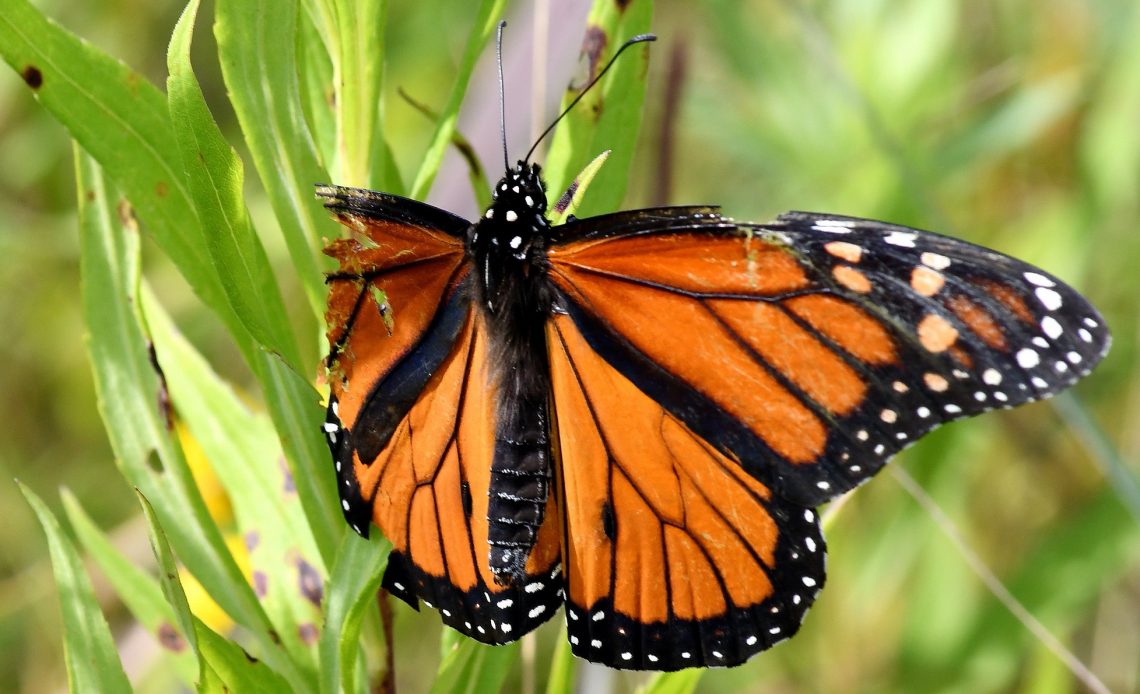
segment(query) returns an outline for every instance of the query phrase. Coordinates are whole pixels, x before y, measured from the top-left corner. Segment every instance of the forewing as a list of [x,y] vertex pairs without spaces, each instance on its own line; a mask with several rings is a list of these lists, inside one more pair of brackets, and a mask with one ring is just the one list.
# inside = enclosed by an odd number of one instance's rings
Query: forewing
[[887,458],[940,423],[999,407],[1010,407],[1055,393],[1088,372],[1107,350],[1109,336],[1098,313],[1083,297],[1051,275],[1014,259],[955,239],[879,222],[802,213],[789,214],[768,225],[741,225],[714,215],[660,215],[651,210],[602,218],[602,225],[579,219],[550,251],[550,275],[562,295],[563,306],[594,350],[637,386],[709,443],[739,460],[758,480],[794,503],[814,507],[874,475]]
[[824,545],[815,512],[780,498],[742,469],[738,461],[718,451],[596,353],[567,316],[557,316],[548,331],[560,459],[556,490],[564,512],[563,562],[569,640],[575,655],[616,668],[674,670],[689,667],[734,665],[794,634],[824,580]]

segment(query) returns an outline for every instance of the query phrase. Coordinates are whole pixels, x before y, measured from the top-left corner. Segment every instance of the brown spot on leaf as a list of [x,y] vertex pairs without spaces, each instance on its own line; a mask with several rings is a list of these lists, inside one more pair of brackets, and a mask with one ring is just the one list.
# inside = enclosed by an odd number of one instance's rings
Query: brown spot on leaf
[[555,204],[553,211],[557,214],[562,214],[570,205],[579,186],[579,180],[575,179]]
[[298,626],[298,634],[301,641],[306,645],[310,646],[315,644],[318,639],[319,633],[315,625],[311,623],[303,623]]
[[124,228],[130,231],[138,231],[138,224],[133,207],[128,200],[124,198],[119,200],[116,209],[120,222]]
[[22,77],[27,85],[34,90],[40,88],[43,83],[43,74],[35,65],[26,65],[21,73]]
[[323,597],[323,585],[321,577],[314,567],[302,559],[298,560],[298,579],[300,591],[303,597],[319,608]]
[[582,55],[588,60],[589,67],[587,76],[583,84],[588,84],[596,76],[602,56],[608,43],[608,38],[604,30],[599,26],[592,24],[587,27],[583,41],[581,51]]
[[167,382],[163,371],[158,361],[156,352],[153,343],[148,341],[148,357],[152,368],[155,372],[158,378],[159,383],[157,397],[157,402],[159,414],[163,418],[168,430],[173,430],[174,426],[174,412],[167,387]]
[[259,598],[263,598],[267,595],[268,581],[268,577],[264,572],[255,570],[252,574],[252,580],[255,593]]
[[166,622],[162,622],[159,626],[156,634],[159,642],[166,649],[176,653],[183,651],[186,647],[186,643],[174,626]]
[[155,193],[157,197],[161,198],[165,198],[168,194],[168,184],[164,181],[159,181],[155,187]]
[[615,0],[615,3],[619,11],[623,13],[628,7],[631,1],[632,0]]
[[164,473],[164,466],[160,457],[155,450],[148,451],[146,463],[148,467],[153,471],[157,473]]

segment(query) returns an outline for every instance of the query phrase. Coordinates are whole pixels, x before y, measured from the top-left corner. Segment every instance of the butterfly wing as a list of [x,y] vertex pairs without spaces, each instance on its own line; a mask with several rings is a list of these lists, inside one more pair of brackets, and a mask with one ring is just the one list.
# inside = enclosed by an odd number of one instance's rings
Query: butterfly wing
[[746,473],[736,461],[717,450],[595,352],[569,317],[556,315],[548,329],[552,383],[562,464],[557,467],[556,495],[564,510],[563,566],[569,639],[575,655],[617,668],[662,670],[739,664],[757,652],[793,635],[824,581],[824,543],[814,511],[782,499]]
[[486,332],[470,301],[470,275],[461,244],[466,222],[423,204],[366,191],[328,189],[328,205],[357,235],[332,243],[328,252],[340,261],[340,269],[329,277],[330,403],[324,427],[336,465],[339,491],[346,520],[363,536],[373,521],[394,544],[382,585],[415,608],[420,600],[439,610],[444,623],[480,641],[499,644],[516,639],[553,615],[561,601],[557,511],[549,514],[528,563],[525,581],[508,589],[496,584],[488,568],[487,513],[494,426],[492,396],[488,391]]
[[1044,397],[1072,384],[1103,356],[1110,340],[1102,319],[1083,297],[1048,273],[1011,258],[968,243],[909,228],[851,218],[793,212],[767,225],[738,224],[706,209],[627,212],[563,225],[550,252],[551,278],[562,295],[563,307],[592,348],[654,401],[784,499],[811,508],[870,478],[892,454],[942,422]]

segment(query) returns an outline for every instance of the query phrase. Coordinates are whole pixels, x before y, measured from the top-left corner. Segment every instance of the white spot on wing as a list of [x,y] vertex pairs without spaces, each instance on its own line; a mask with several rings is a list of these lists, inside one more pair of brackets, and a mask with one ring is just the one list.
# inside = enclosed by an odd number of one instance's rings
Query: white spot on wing
[[1061,307],[1062,301],[1060,294],[1053,290],[1045,287],[1039,287],[1034,291],[1038,299],[1047,310],[1054,311]]
[[1046,287],[1046,288],[1055,286],[1054,282],[1048,278],[1036,272],[1025,272],[1024,275],[1025,279],[1031,283],[1040,287]]
[[1023,368],[1032,368],[1038,365],[1040,361],[1039,356],[1036,351],[1028,348],[1025,348],[1017,352],[1016,357],[1019,364]]
[[921,262],[927,266],[937,270],[942,270],[950,266],[951,262],[949,258],[940,254],[931,252],[924,252],[920,257]]
[[883,238],[885,243],[901,247],[914,248],[917,235],[913,233],[894,231]]
[[1041,327],[1045,334],[1051,339],[1056,339],[1062,335],[1063,329],[1059,322],[1051,316],[1046,316],[1041,321]]

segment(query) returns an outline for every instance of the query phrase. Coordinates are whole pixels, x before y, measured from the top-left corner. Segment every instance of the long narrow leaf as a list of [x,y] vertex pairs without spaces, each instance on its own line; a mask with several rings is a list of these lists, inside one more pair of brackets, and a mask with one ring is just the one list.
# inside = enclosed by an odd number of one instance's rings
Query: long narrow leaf
[[236,621],[249,629],[264,659],[281,664],[283,654],[270,637],[272,626],[226,547],[218,528],[210,517],[180,449],[172,437],[169,402],[159,365],[137,312],[138,256],[139,237],[126,203],[115,207],[96,164],[87,156],[77,156],[77,178],[80,196],[82,300],[88,334],[87,346],[94,373],[98,403],[120,471],[128,481],[155,503],[156,510],[178,553],[218,603]]
[[165,648],[174,673],[186,687],[192,687],[198,676],[198,667],[184,632],[176,626],[178,621],[173,608],[164,598],[161,588],[157,580],[135,565],[115,548],[86,513],[77,500],[69,491],[64,490],[61,494],[68,520],[82,546],[97,563],[120,599],[139,623]]
[[[545,169],[551,206],[565,190],[572,179],[603,151],[612,149],[612,154],[604,167],[598,172],[590,193],[582,202],[578,215],[583,217],[617,210],[625,194],[629,170],[642,119],[641,112],[646,90],[646,77],[650,44],[642,44],[625,53],[607,74],[558,126],[546,163]],[[633,0],[627,3],[616,3],[611,0],[595,0],[589,16],[583,53],[590,67],[589,79],[605,64],[623,42],[650,29],[653,9],[652,0]],[[566,106],[578,93],[571,88],[563,98]]]
[[191,202],[164,95],[142,76],[46,19],[25,0],[5,0],[0,17],[0,54],[31,85],[38,100],[101,165],[109,177],[130,200],[144,226],[202,300],[226,322],[233,319],[218,276],[205,248],[193,242],[200,236],[197,215]]
[[234,515],[250,556],[250,565],[261,602],[274,623],[283,643],[295,658],[315,668],[314,649],[325,570],[297,497],[291,473],[281,464],[281,450],[268,416],[251,412],[209,366],[203,357],[180,335],[152,295],[144,294],[143,304],[157,352],[163,355],[168,390],[182,421],[199,446],[230,498],[236,501]]
[[513,662],[519,655],[519,642],[498,646],[489,646],[470,639],[464,639],[444,658],[431,690],[433,694],[447,694],[492,692],[500,691]]
[[415,199],[422,199],[430,190],[447,147],[450,143],[457,124],[458,114],[477,60],[493,34],[507,0],[482,0],[460,62],[456,79],[433,136],[411,189],[409,196]]
[[214,29],[225,83],[259,176],[266,189],[294,265],[315,315],[323,315],[325,292],[315,252],[320,242],[319,223],[324,218],[320,206],[313,204],[312,184],[330,179],[319,162],[315,143],[305,118],[301,98],[297,53],[299,13],[298,0],[225,0],[217,4]]
[[99,607],[91,582],[84,570],[82,561],[71,542],[64,535],[56,519],[39,497],[20,482],[21,491],[33,509],[47,536],[50,554],[63,617],[65,656],[70,691],[75,692],[130,692],[131,688],[118,656],[110,629]]
[[335,15],[333,31],[335,38],[334,77],[337,124],[337,148],[340,180],[349,185],[366,185],[391,191],[398,183],[395,173],[395,166],[380,127],[384,50],[384,35],[388,5],[387,0],[337,0],[331,4]]
[[356,677],[355,667],[360,649],[360,631],[363,617],[374,603],[385,568],[391,545],[376,532],[370,541],[365,541],[352,534],[345,535],[330,577],[330,586],[325,605],[326,619],[320,639],[321,673],[321,693],[354,692]]
[[180,581],[176,561],[153,506],[140,493],[140,501],[148,527],[149,538],[159,567],[163,592],[174,610],[183,631],[190,635],[189,642],[200,663],[199,690],[209,692],[282,692],[296,689],[274,671],[245,652],[236,644],[218,635],[192,614]]
[[247,331],[264,347],[281,355],[289,365],[299,369],[301,362],[288,322],[282,299],[263,247],[253,229],[243,198],[243,167],[240,159],[222,136],[206,104],[190,63],[190,48],[198,4],[197,0],[190,0],[174,31],[168,53],[169,78],[167,82],[171,120],[179,125],[175,131],[187,177],[189,191],[204,232],[201,240],[219,271],[227,298]]

